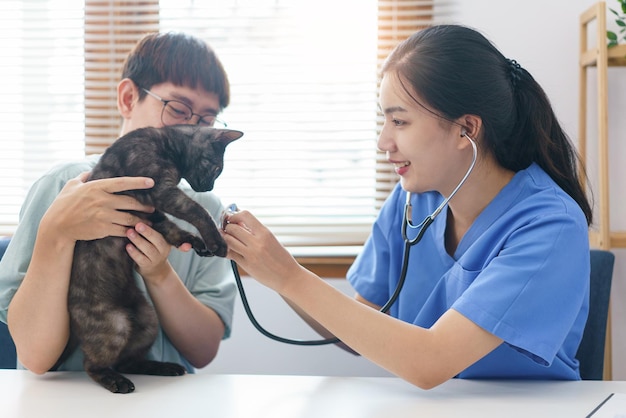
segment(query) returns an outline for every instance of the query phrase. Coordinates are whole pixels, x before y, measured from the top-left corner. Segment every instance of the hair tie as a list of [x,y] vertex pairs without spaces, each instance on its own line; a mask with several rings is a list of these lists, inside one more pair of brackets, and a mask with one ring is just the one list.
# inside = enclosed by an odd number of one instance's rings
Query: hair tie
[[509,59],[507,58],[506,60],[508,64],[510,76],[513,87],[516,87],[518,82],[520,81],[522,73],[522,69],[520,64],[515,60]]

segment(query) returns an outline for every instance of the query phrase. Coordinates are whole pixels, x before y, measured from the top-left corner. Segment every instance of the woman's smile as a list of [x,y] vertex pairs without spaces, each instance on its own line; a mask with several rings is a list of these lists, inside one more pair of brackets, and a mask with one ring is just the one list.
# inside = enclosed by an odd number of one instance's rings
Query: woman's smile
[[395,161],[389,160],[394,166],[395,168],[395,172],[399,175],[401,176],[407,172],[410,165],[410,162],[408,161],[397,162]]

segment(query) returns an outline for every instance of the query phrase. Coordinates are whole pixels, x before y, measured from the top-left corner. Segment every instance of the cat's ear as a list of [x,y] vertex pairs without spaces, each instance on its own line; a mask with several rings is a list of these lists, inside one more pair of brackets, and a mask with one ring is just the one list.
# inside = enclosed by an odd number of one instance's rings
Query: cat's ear
[[243,132],[235,130],[227,129],[220,129],[220,134],[218,137],[219,142],[226,146],[232,142],[242,137],[243,136]]

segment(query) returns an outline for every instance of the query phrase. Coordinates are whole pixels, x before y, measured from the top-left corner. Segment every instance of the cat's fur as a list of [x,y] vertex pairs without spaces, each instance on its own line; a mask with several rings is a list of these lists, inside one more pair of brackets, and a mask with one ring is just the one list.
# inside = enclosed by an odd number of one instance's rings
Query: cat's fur
[[[120,373],[180,376],[186,372],[182,365],[145,360],[145,356],[156,338],[158,327],[156,312],[137,285],[133,276],[135,265],[125,250],[128,239],[117,236],[89,241],[78,241],[75,248],[68,297],[68,307],[70,315],[70,339],[65,351],[55,367],[62,363],[79,344],[84,354],[84,368],[91,378],[112,392],[127,393],[134,391],[134,384]],[[142,176],[154,179],[155,185],[150,189],[120,192],[134,197],[141,202],[155,207],[155,213],[132,212],[146,220],[174,246],[189,242],[200,256],[225,256],[227,247],[208,212],[176,186],[184,177],[196,192],[212,190],[215,179],[222,173],[224,152],[227,144],[243,136],[242,132],[184,125],[159,128],[142,128],[129,133],[119,139],[108,148],[90,174],[89,180],[123,176]],[[184,220],[196,227],[202,238],[179,228],[166,217],[165,213]]]

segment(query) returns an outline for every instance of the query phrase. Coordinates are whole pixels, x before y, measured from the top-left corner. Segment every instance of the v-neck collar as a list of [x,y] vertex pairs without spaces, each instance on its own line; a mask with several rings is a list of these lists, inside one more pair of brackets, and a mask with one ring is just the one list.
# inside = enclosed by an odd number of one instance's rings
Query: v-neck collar
[[449,213],[448,207],[443,210],[432,225],[436,239],[436,246],[444,262],[457,262],[467,250],[477,239],[482,233],[486,230],[500,217],[509,210],[523,190],[520,186],[523,182],[522,178],[526,175],[526,169],[518,172],[512,178],[489,203],[477,217],[463,236],[458,244],[453,256],[448,255],[445,245],[445,236],[447,221]]

